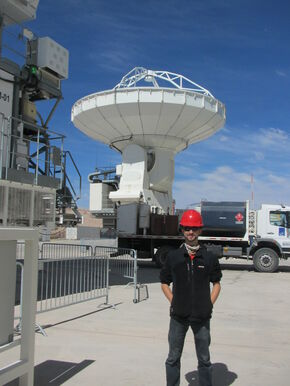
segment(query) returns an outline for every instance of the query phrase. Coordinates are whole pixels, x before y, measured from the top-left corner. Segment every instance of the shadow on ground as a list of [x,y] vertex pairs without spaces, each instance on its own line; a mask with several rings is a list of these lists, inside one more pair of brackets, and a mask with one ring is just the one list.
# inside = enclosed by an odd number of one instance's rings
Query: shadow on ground
[[254,267],[251,263],[251,265],[247,264],[238,263],[222,263],[220,262],[221,269],[224,270],[228,270],[235,271],[233,270],[240,271],[247,271],[252,272],[250,271],[255,271]]
[[[149,260],[138,260],[138,282],[145,284],[154,283],[159,282],[159,278],[160,268],[156,267],[155,263]],[[239,272],[243,271],[254,272],[254,266],[250,262],[240,263],[220,262],[221,268],[224,271],[235,271]],[[277,273],[282,272],[290,272],[290,266],[285,265],[281,264],[278,268]],[[266,273],[260,273],[262,275]]]
[[102,308],[91,312],[79,315],[78,316],[63,320],[59,322],[53,323],[55,324],[50,324],[42,325],[41,327],[46,330],[46,329],[70,322],[76,320],[81,319],[93,314],[104,311],[108,309],[113,309],[117,306],[123,303],[121,302],[117,303],[113,304],[115,305],[111,305],[101,304]]
[[49,360],[40,364],[35,367],[35,377],[34,386],[52,386],[61,385],[78,373],[90,365],[95,362],[92,360],[85,360],[79,363],[66,362],[60,361]]
[[[78,373],[80,372],[93,363],[94,363],[94,360],[83,360],[82,362],[78,363],[59,361],[52,360],[48,360],[34,367],[34,386],[59,386],[63,384]],[[6,386],[19,386],[19,380],[15,380],[5,385]]]
[[[233,372],[228,370],[227,365],[223,363],[214,363],[213,366],[213,386],[231,386],[238,377],[237,374]],[[198,373],[196,369],[195,371],[187,373],[185,376],[186,381],[188,382],[188,386],[197,386],[199,385],[198,378]]]
[[[254,267],[252,263],[250,265],[245,263],[246,264],[240,263],[221,263],[220,261],[221,269],[224,270],[230,270],[235,271],[233,270],[240,271],[255,271]],[[282,264],[278,266],[277,273],[280,272],[290,272],[290,266],[284,265]],[[263,274],[265,273],[260,273]]]

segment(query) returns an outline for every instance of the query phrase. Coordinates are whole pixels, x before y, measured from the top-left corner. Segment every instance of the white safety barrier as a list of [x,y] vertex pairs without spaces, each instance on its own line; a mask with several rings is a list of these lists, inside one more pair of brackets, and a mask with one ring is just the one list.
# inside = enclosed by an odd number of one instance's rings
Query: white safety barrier
[[[95,299],[104,298],[104,304],[109,304],[109,290],[111,285],[118,284],[132,285],[134,290],[133,303],[140,301],[140,290],[145,286],[140,286],[137,281],[137,258],[135,250],[124,249],[112,247],[101,246],[94,249],[89,245],[81,245],[50,243],[44,243],[41,248],[38,263],[37,309],[37,313],[40,313]],[[16,302],[20,305],[18,314],[14,317],[20,320],[16,330],[21,331],[22,304],[22,288],[23,264],[20,259],[17,264],[20,268],[20,274],[18,274],[18,291],[16,294]],[[19,256],[22,256],[21,249],[18,245]],[[36,327],[42,331],[40,326]]]
[[42,243],[40,250],[40,259],[60,259],[82,257],[89,257],[93,256],[93,249],[91,245],[68,244],[54,243]]
[[[35,328],[35,307],[37,287],[38,240],[39,236],[36,230],[25,228],[0,228],[0,240],[1,282],[1,315],[0,319],[1,333],[1,338],[0,353],[9,350],[20,344],[20,352],[19,359],[15,362],[9,364],[5,367],[0,369],[0,384],[3,385],[19,377],[21,386],[29,386],[33,385],[34,375],[34,350]],[[22,328],[22,333],[21,338],[14,339],[13,332],[13,317],[15,310],[14,302],[15,296],[15,288],[17,244],[17,240],[24,240],[25,245],[24,252],[25,268],[22,263],[22,274],[21,286],[22,301],[21,308],[22,318],[21,322]]]
[[114,284],[114,279],[123,278],[125,283],[126,279],[128,284],[132,284],[134,288],[134,295],[133,302],[136,303],[138,302],[138,297],[137,293],[138,289],[137,274],[138,267],[137,266],[137,254],[135,250],[131,249],[127,249],[114,247],[96,246],[94,252],[95,257],[102,256],[106,257],[109,261],[109,284],[112,285]]
[[108,276],[108,261],[106,258],[90,256],[92,257],[78,258],[50,259],[39,260],[38,289],[37,314],[38,313],[90,300],[105,297],[104,303],[108,304],[109,293]]

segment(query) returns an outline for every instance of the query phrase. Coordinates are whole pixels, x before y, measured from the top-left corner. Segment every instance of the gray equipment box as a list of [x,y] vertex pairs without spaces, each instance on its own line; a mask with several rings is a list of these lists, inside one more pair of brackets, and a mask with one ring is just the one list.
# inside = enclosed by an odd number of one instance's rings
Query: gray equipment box
[[63,47],[49,37],[43,37],[37,39],[31,40],[28,48],[27,55],[27,60],[28,64],[32,64],[44,69],[49,72],[53,74],[60,79],[68,79],[68,72],[69,54],[68,50]]
[[141,205],[140,203],[139,214],[139,228],[144,229],[148,229],[150,226],[150,207],[148,204],[142,203]]
[[137,232],[137,228],[138,208],[139,204],[137,203],[130,203],[132,204],[128,204],[120,205],[117,209],[117,231],[121,233],[125,233],[136,234]]

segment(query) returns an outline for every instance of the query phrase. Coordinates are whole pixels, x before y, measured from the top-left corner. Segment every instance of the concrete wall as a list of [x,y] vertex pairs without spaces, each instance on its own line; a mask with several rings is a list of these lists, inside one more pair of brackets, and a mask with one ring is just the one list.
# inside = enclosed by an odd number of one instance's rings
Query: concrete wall
[[77,239],[100,239],[100,228],[95,227],[81,226],[77,226]]

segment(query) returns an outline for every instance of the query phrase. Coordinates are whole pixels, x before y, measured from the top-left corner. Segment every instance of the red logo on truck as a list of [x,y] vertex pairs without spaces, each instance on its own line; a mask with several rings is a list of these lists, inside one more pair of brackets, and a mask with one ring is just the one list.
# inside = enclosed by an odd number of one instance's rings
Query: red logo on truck
[[244,218],[244,215],[243,217],[242,213],[239,212],[235,217],[235,218],[237,221],[238,222],[242,222]]

